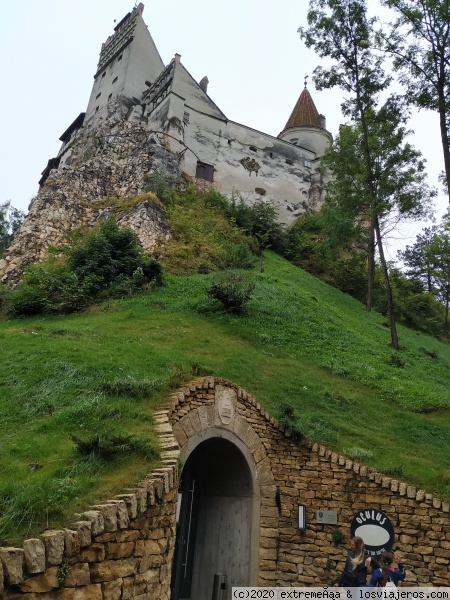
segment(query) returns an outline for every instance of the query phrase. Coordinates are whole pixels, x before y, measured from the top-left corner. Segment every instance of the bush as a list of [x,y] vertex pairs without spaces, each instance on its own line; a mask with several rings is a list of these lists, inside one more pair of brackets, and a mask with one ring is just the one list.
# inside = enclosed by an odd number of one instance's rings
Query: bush
[[237,202],[235,198],[231,199],[226,210],[227,215],[235,225],[244,230],[247,234],[255,237],[261,242],[267,244],[276,251],[281,251],[284,246],[284,233],[283,226],[278,222],[278,218],[276,210],[272,204],[262,201],[257,202],[251,206],[247,205],[241,197]]
[[226,311],[238,314],[242,314],[245,310],[254,290],[255,286],[254,282],[249,281],[246,277],[238,272],[234,271],[223,274],[222,277],[211,285],[207,292],[209,296],[221,302]]
[[172,183],[165,170],[161,167],[156,169],[147,178],[147,184],[144,189],[145,192],[153,192],[164,205],[169,206],[173,203],[173,198]]
[[222,269],[247,269],[249,270],[255,267],[258,258],[246,243],[237,243],[229,242],[222,245],[223,250]]
[[114,219],[110,218],[84,235],[78,233],[73,236],[71,245],[61,250],[62,255],[58,256],[52,255],[42,263],[31,266],[25,274],[24,280],[11,295],[10,315],[16,317],[43,314],[67,314],[83,309],[98,298],[105,297],[115,297],[134,293],[151,281],[162,284],[162,267],[156,259],[145,256],[135,233],[129,229],[119,229]]
[[0,282],[0,314],[6,314],[8,313],[11,301],[12,291],[10,287]]
[[16,289],[11,298],[11,302],[8,313],[12,317],[32,316],[46,313],[50,311],[51,305],[43,290],[39,287],[26,284],[22,284]]
[[131,229],[120,229],[113,218],[109,218],[98,227],[90,231],[85,235],[80,237],[74,245],[70,246],[64,251],[67,257],[67,263],[69,270],[76,274],[79,279],[92,278],[93,288],[98,290],[109,285],[120,275],[131,277],[138,267],[142,265],[144,254],[136,234]]
[[294,407],[290,403],[286,402],[281,402],[279,409],[279,421],[281,425],[291,432],[291,439],[294,441],[299,441],[303,439],[304,435],[295,412]]

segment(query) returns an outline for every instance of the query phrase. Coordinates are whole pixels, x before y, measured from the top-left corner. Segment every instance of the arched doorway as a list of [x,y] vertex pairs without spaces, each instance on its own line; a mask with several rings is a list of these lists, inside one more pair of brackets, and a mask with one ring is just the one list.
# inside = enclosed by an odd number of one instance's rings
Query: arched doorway
[[231,598],[231,587],[252,585],[252,527],[254,520],[254,503],[255,493],[253,479],[247,460],[237,445],[222,437],[210,437],[197,445],[188,456],[180,481],[177,521],[177,537],[172,572],[172,600],[211,600],[214,576],[217,572],[227,576],[227,589],[223,598]]

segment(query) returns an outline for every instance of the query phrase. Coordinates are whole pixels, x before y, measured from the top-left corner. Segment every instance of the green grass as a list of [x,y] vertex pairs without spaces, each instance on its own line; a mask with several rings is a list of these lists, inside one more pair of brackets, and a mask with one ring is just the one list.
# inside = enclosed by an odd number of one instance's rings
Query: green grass
[[[257,286],[244,316],[225,314],[205,293],[217,275],[167,276],[165,286],[133,298],[106,302],[81,315],[0,321],[0,417],[2,425],[0,451],[0,539],[10,543],[47,525],[57,525],[70,518],[72,513],[137,481],[157,460],[152,421],[152,412],[161,407],[171,388],[198,374],[209,373],[232,380],[255,396],[276,418],[283,402],[293,407],[296,428],[313,441],[317,441],[387,473],[449,498],[450,494],[450,347],[434,339],[399,326],[401,350],[395,354],[389,344],[389,332],[381,315],[367,313],[361,304],[295,267],[269,251],[264,256],[264,273],[252,272]],[[106,459],[78,453],[72,435],[85,440],[91,436],[132,436],[140,442],[123,456]]]

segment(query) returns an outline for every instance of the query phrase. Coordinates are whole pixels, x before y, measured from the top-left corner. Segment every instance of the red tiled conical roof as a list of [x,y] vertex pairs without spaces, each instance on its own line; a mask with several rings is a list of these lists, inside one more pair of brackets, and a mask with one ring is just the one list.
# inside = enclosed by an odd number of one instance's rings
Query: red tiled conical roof
[[283,131],[295,127],[303,127],[301,126],[322,128],[319,119],[319,113],[307,88],[305,87],[300,96],[288,121]]

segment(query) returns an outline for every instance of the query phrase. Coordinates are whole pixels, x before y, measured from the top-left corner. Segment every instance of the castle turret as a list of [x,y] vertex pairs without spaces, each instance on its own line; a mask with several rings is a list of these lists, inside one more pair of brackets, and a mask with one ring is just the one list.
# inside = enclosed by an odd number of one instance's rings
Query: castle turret
[[144,21],[142,15],[144,6],[141,2],[134,10],[126,15],[114,28],[114,34],[108,38],[102,46],[94,83],[86,113],[85,124],[97,113],[107,114],[107,106],[108,102],[117,98],[126,112],[128,108],[139,101],[149,84],[153,83],[164,68],[164,64]]
[[305,82],[305,87],[300,96],[283,131],[277,136],[279,138],[310,150],[316,153],[317,157],[323,156],[326,149],[332,142],[332,136],[326,129],[326,121],[324,116],[319,113],[309,92]]

